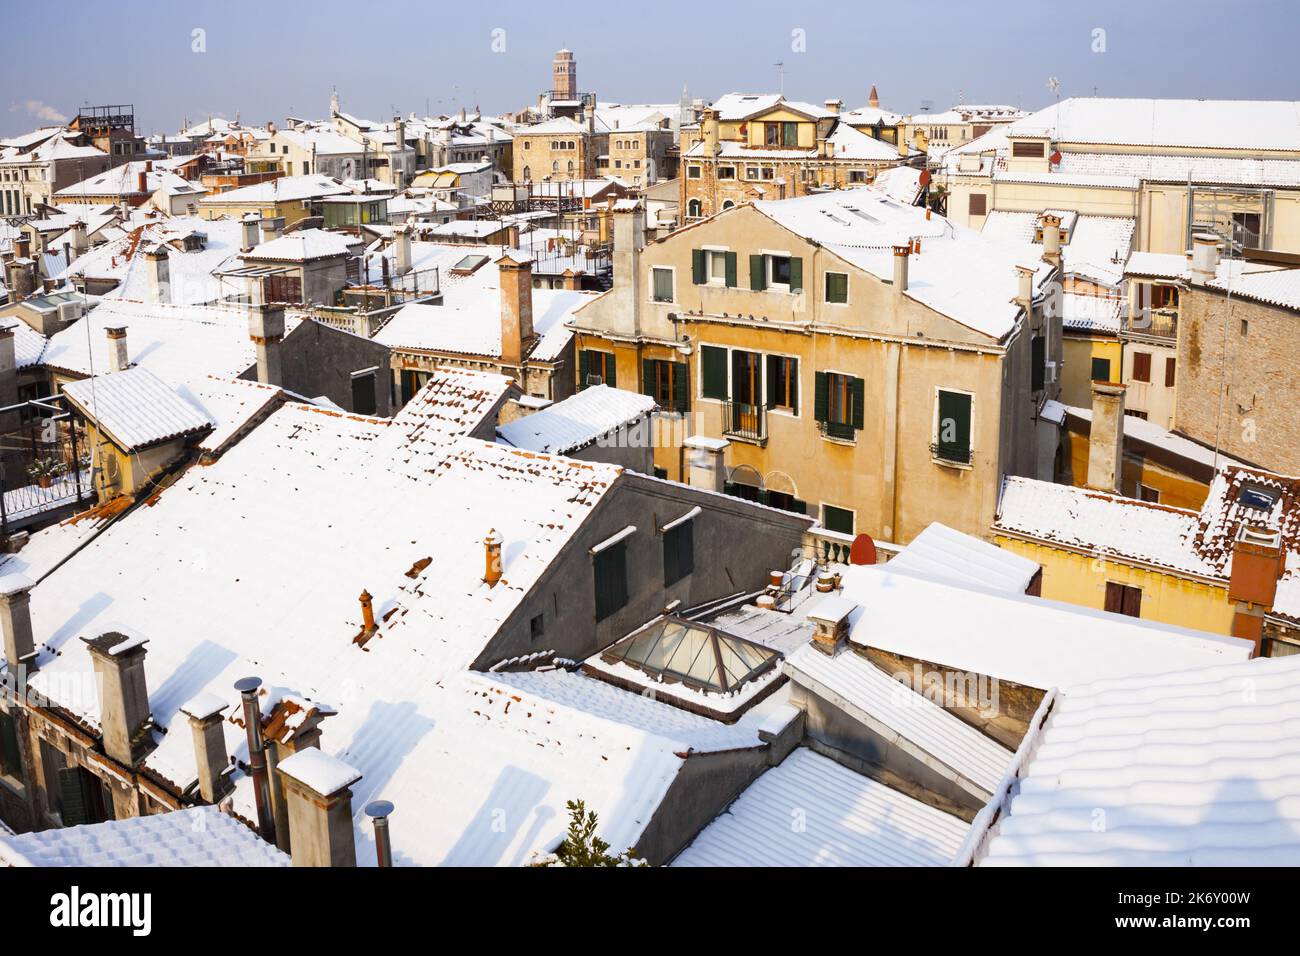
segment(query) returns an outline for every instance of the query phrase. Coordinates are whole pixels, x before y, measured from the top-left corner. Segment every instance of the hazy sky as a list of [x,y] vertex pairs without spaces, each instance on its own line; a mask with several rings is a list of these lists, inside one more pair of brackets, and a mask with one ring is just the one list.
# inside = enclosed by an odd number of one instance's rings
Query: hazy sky
[[[1009,0],[866,3],[718,2],[643,2],[620,13],[621,3],[421,3],[404,0],[296,3],[232,1],[206,4],[45,0],[37,4],[0,0],[7,35],[0,42],[0,135],[10,135],[75,114],[80,105],[134,104],[140,132],[174,132],[185,117],[196,122],[212,114],[259,124],[291,114],[319,118],[327,113],[330,88],[337,85],[344,109],[378,120],[415,111],[451,112],[462,105],[496,113],[526,105],[550,85],[550,59],[561,46],[576,51],[580,88],[612,102],[674,102],[685,83],[693,96],[712,98],[730,90],[776,91],[782,60],[786,96],[820,102],[833,96],[859,107],[875,82],[885,107],[911,113],[929,101],[937,111],[957,102],[1008,102],[1035,109],[1051,101],[1046,79],[1059,76],[1062,95],[1298,99],[1293,42],[1300,31],[1300,6],[1293,0],[1153,2],[1149,0]],[[194,30],[202,30],[206,52],[195,52]]]

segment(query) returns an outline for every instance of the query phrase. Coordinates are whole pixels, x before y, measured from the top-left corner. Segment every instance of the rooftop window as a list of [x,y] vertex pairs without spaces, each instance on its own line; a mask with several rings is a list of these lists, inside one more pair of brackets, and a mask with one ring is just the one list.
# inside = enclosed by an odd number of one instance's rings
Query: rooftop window
[[1271,511],[1277,500],[1276,492],[1257,486],[1245,485],[1238,491],[1237,501],[1244,506],[1263,511]]
[[609,663],[620,661],[667,682],[677,682],[702,690],[720,693],[732,692],[775,666],[779,656],[777,652],[701,624],[672,616],[666,616],[658,619],[609,648],[600,656]]

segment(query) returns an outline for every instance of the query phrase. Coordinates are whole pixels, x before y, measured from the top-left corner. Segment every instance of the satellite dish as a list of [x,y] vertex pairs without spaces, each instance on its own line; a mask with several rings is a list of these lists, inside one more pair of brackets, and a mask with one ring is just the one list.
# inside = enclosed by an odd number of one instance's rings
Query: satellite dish
[[877,551],[873,540],[869,535],[862,533],[855,537],[850,548],[849,565],[873,565],[877,563]]

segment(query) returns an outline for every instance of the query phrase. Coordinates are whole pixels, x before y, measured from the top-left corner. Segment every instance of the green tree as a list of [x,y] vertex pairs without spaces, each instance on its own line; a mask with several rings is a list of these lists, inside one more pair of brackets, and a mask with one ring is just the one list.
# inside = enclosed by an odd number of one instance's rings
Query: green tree
[[609,844],[596,834],[598,820],[595,812],[586,810],[584,800],[570,800],[565,804],[571,816],[566,838],[557,849],[555,854],[559,864],[568,867],[599,867],[642,866],[646,864],[637,855],[635,849],[630,848],[617,855],[608,854]]

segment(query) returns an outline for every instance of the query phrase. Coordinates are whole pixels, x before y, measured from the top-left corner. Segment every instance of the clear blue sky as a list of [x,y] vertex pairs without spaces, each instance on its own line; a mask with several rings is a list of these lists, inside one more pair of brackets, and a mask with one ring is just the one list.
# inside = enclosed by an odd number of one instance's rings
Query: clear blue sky
[[[1300,8],[1291,0],[1249,0],[1233,4],[1208,0],[1096,0],[1069,3],[1041,0],[860,3],[724,2],[643,2],[623,13],[621,3],[562,4],[518,3],[315,2],[311,4],[237,0],[210,4],[44,0],[39,5],[2,0],[7,34],[0,46],[0,135],[11,135],[76,112],[81,104],[133,103],[141,132],[175,131],[185,116],[196,122],[211,113],[258,124],[289,115],[324,116],[332,84],[338,86],[344,109],[378,120],[399,112],[451,112],[462,104],[495,113],[524,106],[550,85],[550,59],[561,46],[576,51],[581,89],[621,102],[675,102],[685,82],[693,96],[714,97],[730,90],[765,91],[778,88],[777,60],[784,62],[786,95],[817,102],[839,96],[851,107],[862,105],[875,82],[885,107],[910,113],[929,100],[937,111],[957,102],[1009,102],[1035,109],[1051,101],[1046,78],[1059,76],[1063,95],[1162,96],[1297,99],[1293,39],[1300,34]],[[206,53],[192,52],[194,29],[205,30]],[[492,51],[495,29],[504,30],[504,52]],[[1104,30],[1105,52],[1094,52],[1094,30]],[[804,51],[792,49],[796,29],[804,31]]]

